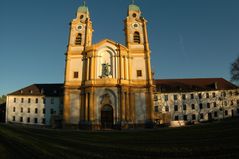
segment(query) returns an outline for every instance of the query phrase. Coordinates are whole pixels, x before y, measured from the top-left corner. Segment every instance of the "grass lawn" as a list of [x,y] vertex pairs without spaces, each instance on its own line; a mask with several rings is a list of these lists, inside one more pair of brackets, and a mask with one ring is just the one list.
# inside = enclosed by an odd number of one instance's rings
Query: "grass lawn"
[[105,158],[114,159],[118,158],[122,159],[129,158],[197,158],[220,158],[224,159],[229,158],[239,158],[239,119],[234,119],[221,122],[217,122],[181,128],[164,128],[156,130],[141,130],[119,131],[97,132],[89,132],[74,130],[59,130],[45,129],[29,128],[11,125],[0,125],[0,159],[6,159],[10,158],[15,159],[21,158],[28,159],[35,159],[40,158],[44,159],[53,158],[59,159],[90,158]]

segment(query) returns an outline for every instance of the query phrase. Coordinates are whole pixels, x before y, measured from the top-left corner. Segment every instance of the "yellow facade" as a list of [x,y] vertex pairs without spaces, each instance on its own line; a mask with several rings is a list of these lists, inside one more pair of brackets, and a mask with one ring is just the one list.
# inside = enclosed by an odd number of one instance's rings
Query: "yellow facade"
[[78,125],[83,128],[85,127],[98,129],[103,128],[124,128],[136,126],[145,126],[145,124],[153,121],[153,84],[150,60],[150,52],[147,31],[147,21],[141,17],[141,12],[138,6],[129,4],[128,15],[125,20],[125,28],[126,46],[120,44],[106,38],[97,44],[92,44],[92,37],[93,29],[88,7],[84,5],[78,8],[77,14],[76,18],[72,20],[70,30],[69,43],[66,55],[64,103],[64,121],[65,125]]

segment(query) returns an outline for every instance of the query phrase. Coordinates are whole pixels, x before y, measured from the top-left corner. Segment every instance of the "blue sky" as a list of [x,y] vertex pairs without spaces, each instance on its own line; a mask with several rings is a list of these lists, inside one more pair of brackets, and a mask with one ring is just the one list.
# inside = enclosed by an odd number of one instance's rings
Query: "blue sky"
[[[239,54],[239,0],[136,0],[136,4],[140,6],[143,15],[148,21],[148,28],[151,53],[152,68],[155,73],[155,78],[177,78],[222,77],[230,81],[230,65]],[[82,0],[1,0],[0,3],[0,65],[0,95],[9,93],[33,83],[63,83],[64,79],[65,56],[64,55],[68,41],[69,27],[69,22],[74,18],[78,6],[82,4]],[[123,20],[125,19],[130,0],[86,0],[90,11],[94,29],[93,39],[94,43],[98,42],[104,38],[108,38],[120,43],[124,44]]]

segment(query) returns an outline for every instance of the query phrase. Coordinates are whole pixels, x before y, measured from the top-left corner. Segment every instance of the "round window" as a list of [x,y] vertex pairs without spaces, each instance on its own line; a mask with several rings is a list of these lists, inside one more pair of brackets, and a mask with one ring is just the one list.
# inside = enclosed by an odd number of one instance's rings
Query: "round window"
[[138,14],[134,13],[131,15],[135,18],[137,15]]
[[81,30],[82,29],[82,25],[79,25],[78,28],[78,30]]

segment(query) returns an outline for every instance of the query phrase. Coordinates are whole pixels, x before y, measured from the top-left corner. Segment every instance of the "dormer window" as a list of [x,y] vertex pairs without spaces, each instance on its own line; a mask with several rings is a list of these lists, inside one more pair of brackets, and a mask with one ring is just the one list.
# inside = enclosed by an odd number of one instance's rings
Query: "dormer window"
[[21,90],[20,93],[23,94],[23,90]]
[[34,92],[31,90],[29,90],[29,93],[32,94]]
[[78,34],[75,41],[75,45],[81,45],[82,41],[82,35],[83,34],[79,33]]
[[139,32],[134,32],[134,43],[136,43],[140,44],[140,36]]

